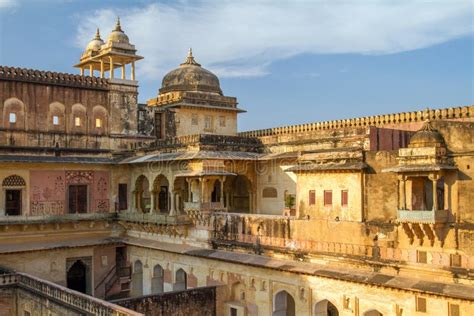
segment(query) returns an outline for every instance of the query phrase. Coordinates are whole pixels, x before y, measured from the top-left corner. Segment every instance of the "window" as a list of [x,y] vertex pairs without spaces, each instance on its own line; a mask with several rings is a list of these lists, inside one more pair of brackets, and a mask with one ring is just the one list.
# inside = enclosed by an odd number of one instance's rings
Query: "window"
[[418,312],[422,312],[426,313],[426,298],[418,297],[416,297],[416,311]]
[[205,119],[205,129],[212,129],[212,116],[206,116]]
[[16,113],[9,113],[9,123],[16,123],[17,117],[16,118]]
[[225,127],[226,125],[226,117],[224,116],[220,116],[219,119],[219,123],[221,127]]
[[76,127],[80,127],[81,125],[81,118],[76,116],[74,120],[74,123]]
[[330,190],[325,190],[324,193],[324,206],[332,206],[332,191]]
[[457,254],[451,254],[450,257],[450,265],[453,267],[461,267],[462,264],[461,255]]
[[127,184],[121,183],[119,183],[118,192],[119,193],[119,197],[118,206],[119,210],[127,210]]
[[417,262],[420,263],[427,263],[427,255],[426,251],[417,251]]
[[348,190],[342,190],[341,193],[341,206],[343,207],[347,207],[348,205]]
[[264,198],[277,198],[278,194],[276,188],[272,187],[266,187],[263,189],[262,196]]
[[28,311],[24,311],[24,316],[31,316],[31,313]]
[[230,309],[230,316],[237,316],[238,314],[238,312],[236,308],[232,307]]
[[315,190],[310,190],[308,196],[308,204],[311,205],[315,205]]
[[101,128],[102,126],[102,119],[98,118],[96,118],[95,123],[96,128]]
[[460,310],[459,305],[455,304],[453,304],[449,303],[448,308],[448,315],[451,316],[460,316]]
[[194,113],[192,115],[191,122],[192,120],[192,125],[198,125],[198,115]]
[[59,117],[57,116],[53,116],[53,125],[59,125]]

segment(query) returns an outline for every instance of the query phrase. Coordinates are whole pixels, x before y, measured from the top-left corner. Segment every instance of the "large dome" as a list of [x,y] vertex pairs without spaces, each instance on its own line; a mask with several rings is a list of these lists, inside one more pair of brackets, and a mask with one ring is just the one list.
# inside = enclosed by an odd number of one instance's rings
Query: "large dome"
[[171,71],[164,76],[161,89],[159,90],[160,94],[175,91],[190,91],[213,92],[222,95],[219,80],[215,74],[201,67],[201,65],[194,60],[191,48],[186,59],[178,68]]
[[428,120],[419,131],[418,131],[411,137],[409,145],[410,148],[431,147],[445,147],[445,142],[443,137],[436,129],[435,131]]
[[121,28],[120,21],[120,19],[117,19],[116,26],[114,30],[108,35],[107,42],[111,42],[120,43],[130,44],[129,38],[128,37],[123,31]]

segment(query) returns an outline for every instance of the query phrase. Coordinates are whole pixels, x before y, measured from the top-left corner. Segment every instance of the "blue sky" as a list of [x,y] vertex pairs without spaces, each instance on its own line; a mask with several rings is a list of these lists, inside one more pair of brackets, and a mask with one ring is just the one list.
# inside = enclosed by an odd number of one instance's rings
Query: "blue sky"
[[156,96],[163,75],[184,60],[188,47],[192,47],[197,61],[219,75],[224,93],[238,98],[241,107],[249,112],[240,116],[239,129],[246,130],[317,121],[423,109],[474,104],[474,1],[390,1],[386,0],[354,1],[218,1],[184,0],[178,1],[0,0],[0,64],[46,70],[77,73],[72,66],[77,62],[86,44],[94,35],[96,27],[100,27],[103,40],[112,29],[116,16],[120,15],[123,28],[144,59],[139,66],[137,77],[140,83],[139,97],[140,103]]

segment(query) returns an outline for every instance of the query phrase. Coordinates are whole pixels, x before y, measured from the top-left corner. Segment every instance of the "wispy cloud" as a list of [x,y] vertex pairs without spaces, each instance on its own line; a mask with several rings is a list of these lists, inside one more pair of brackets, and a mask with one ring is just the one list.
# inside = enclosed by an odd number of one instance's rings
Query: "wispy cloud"
[[221,76],[261,76],[268,73],[268,67],[272,62],[301,54],[336,54],[345,53],[368,54],[389,54],[424,48],[460,37],[473,34],[473,4],[471,0],[395,1],[376,0],[366,1],[292,1],[246,0],[238,1],[223,0],[219,1],[181,1],[175,4],[163,3],[131,7],[124,11],[109,9],[98,10],[88,15],[81,13],[76,38],[77,46],[83,48],[95,33],[95,27],[100,27],[104,38],[113,27],[117,15],[121,17],[123,28],[145,59],[141,61],[138,70],[142,76],[151,79],[160,79],[164,72],[175,67],[183,60],[188,47],[193,47],[197,60]]
[[0,0],[0,10],[4,9],[9,8],[15,7],[18,3],[18,1],[16,0]]

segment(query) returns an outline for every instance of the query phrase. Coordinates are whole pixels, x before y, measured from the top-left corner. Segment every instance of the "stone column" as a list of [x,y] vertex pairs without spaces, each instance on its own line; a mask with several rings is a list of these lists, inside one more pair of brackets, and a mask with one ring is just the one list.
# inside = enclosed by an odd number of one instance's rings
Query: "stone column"
[[100,65],[100,77],[103,78],[104,78],[104,62],[101,58]]
[[111,55],[109,58],[110,69],[109,78],[113,79],[114,77],[114,67],[113,58]]
[[439,178],[438,175],[434,174],[431,178],[432,182],[433,200],[433,211],[439,210],[438,209],[438,204],[437,187],[437,183]]
[[89,74],[92,78],[94,76],[93,65],[91,65],[93,64],[89,65]]
[[399,182],[401,185],[401,189],[399,186],[401,201],[400,209],[405,210],[407,209],[406,204],[406,177],[403,175],[399,175],[398,180],[399,178]]
[[224,185],[226,177],[227,176],[222,176],[221,178],[220,195],[220,199],[221,207],[224,207]]
[[187,185],[188,187],[188,191],[187,202],[192,202],[191,197],[192,199],[192,179],[186,178]]
[[175,205],[175,201],[174,194],[175,196],[174,187],[174,179],[171,179],[173,180],[169,182],[173,184],[170,184],[169,187],[170,201],[169,214],[172,215],[176,215]]
[[151,190],[149,191],[150,195],[150,209],[149,213],[154,213],[155,211],[155,204],[156,192],[153,190]]
[[131,80],[135,80],[135,61],[132,61],[131,66]]
[[204,178],[200,177],[199,179],[200,183],[201,194],[200,195],[200,202],[201,204],[204,203],[204,182],[205,182]]
[[80,75],[83,76],[84,76],[84,69],[82,66],[80,69]]
[[125,64],[122,64],[121,69],[121,79],[126,79],[125,76],[126,71],[125,70]]

